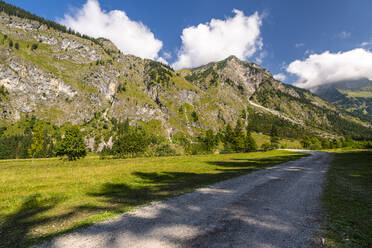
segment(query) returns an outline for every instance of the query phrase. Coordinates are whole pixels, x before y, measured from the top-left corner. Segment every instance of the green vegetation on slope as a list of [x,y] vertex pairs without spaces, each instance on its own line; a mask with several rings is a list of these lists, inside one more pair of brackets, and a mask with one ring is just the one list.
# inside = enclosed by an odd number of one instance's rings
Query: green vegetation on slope
[[307,155],[283,151],[271,151],[264,153],[259,153],[220,155],[186,156],[155,158],[141,158],[122,160],[102,160],[92,157],[77,161],[69,162],[65,160],[52,159],[24,160],[4,160],[0,162],[0,247],[25,246],[38,241],[75,228],[106,219],[150,201],[164,199],[196,188],[205,185],[252,172],[276,164],[291,160],[298,159]]
[[348,247],[372,247],[372,151],[352,151],[346,153],[336,154],[332,162],[327,175],[327,179],[324,192],[322,197],[326,220],[326,243],[327,247],[335,248]]
[[30,20],[37,21],[42,24],[46,25],[48,28],[52,28],[59,31],[66,33],[72,34],[92,41],[99,44],[98,40],[93,38],[86,35],[83,35],[73,30],[69,29],[64,26],[53,21],[47,20],[43,18],[33,14],[23,9],[7,3],[2,0],[0,0],[0,12],[4,12],[9,15],[14,16],[16,16],[21,18],[25,18]]
[[356,91],[344,90],[340,90],[340,92],[348,96],[349,97],[353,97],[368,98],[372,98],[372,92],[368,91]]

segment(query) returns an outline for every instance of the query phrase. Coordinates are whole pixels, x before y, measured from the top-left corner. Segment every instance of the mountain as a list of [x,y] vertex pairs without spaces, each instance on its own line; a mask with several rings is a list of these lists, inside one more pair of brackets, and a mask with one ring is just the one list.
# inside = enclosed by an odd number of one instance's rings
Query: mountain
[[0,125],[10,126],[28,116],[42,119],[57,125],[62,125],[68,122],[81,125],[86,130],[90,144],[95,146],[109,139],[111,126],[118,121],[129,119],[132,125],[141,125],[146,129],[159,135],[169,138],[182,135],[193,137],[208,129],[216,131],[228,124],[242,119],[255,131],[270,134],[273,125],[277,126],[280,136],[294,138],[310,135],[327,138],[340,137],[348,134],[357,139],[372,138],[372,131],[367,124],[310,92],[275,80],[269,71],[253,63],[242,61],[233,56],[222,61],[209,64],[198,68],[175,71],[169,66],[150,60],[124,54],[110,41],[102,38],[96,39],[81,35],[53,22],[45,20],[13,6],[0,2],[0,51]]
[[312,88],[311,91],[317,94],[328,101],[334,103],[335,105],[356,116],[363,120],[368,121],[372,123],[372,81],[367,79],[360,79],[358,80],[354,80],[331,83]]

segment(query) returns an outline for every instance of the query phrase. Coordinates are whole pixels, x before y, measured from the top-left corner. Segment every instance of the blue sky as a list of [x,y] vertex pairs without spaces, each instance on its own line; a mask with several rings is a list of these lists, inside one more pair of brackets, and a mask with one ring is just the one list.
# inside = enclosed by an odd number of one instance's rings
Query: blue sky
[[[232,0],[228,1],[206,0],[164,0],[160,1],[142,0],[131,1],[111,0],[99,0],[100,8],[105,12],[113,10],[123,10],[130,20],[136,22],[142,22],[154,35],[156,40],[162,41],[162,47],[158,54],[164,58],[164,53],[170,53],[173,57],[165,59],[171,64],[177,61],[177,55],[183,44],[181,38],[182,32],[186,28],[200,24],[210,22],[212,18],[222,20],[234,17],[233,9],[241,10],[247,18],[257,12],[260,17],[259,36],[262,42],[262,47],[256,44],[256,52],[245,59],[249,61],[255,61],[275,74],[282,73],[287,77],[282,79],[290,84],[299,78],[303,80],[311,80],[304,75],[300,74],[306,64],[297,64],[297,67],[293,66],[292,74],[288,72],[288,66],[297,59],[304,63],[311,53],[320,55],[327,51],[334,55],[338,52],[347,52],[357,48],[363,48],[368,54],[372,36],[372,0],[314,0],[310,1],[290,0]],[[74,16],[78,10],[85,4],[87,0],[37,0],[33,1],[15,0],[6,1],[48,19],[60,21],[67,14]],[[327,56],[323,55],[319,60],[324,61]],[[318,74],[325,74],[321,70]],[[261,56],[261,60],[256,59]]]

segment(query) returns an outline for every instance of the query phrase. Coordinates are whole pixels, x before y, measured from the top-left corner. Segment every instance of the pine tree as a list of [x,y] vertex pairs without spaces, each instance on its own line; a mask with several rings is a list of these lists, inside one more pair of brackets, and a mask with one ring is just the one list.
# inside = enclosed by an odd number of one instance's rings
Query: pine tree
[[250,132],[247,132],[246,136],[244,141],[245,149],[246,152],[255,151],[257,150],[257,145]]
[[204,148],[208,153],[213,152],[216,148],[218,144],[218,141],[216,136],[211,129],[210,129],[206,131],[205,137],[202,138],[202,142],[203,142],[205,148]]
[[234,138],[233,147],[236,152],[244,152],[245,150],[245,135],[242,121],[239,119],[238,118],[234,131]]
[[271,147],[275,149],[275,148],[279,148],[279,142],[278,133],[277,129],[275,125],[272,125],[272,128],[270,133],[271,139],[270,137]]

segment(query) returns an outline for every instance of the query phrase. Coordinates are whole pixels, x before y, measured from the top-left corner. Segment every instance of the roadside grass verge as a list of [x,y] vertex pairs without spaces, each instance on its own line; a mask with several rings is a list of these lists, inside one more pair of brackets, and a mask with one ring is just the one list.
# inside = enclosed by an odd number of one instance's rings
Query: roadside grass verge
[[256,152],[258,153],[188,156],[166,157],[158,158],[140,158],[121,160],[103,160],[93,157],[71,162],[57,159],[13,160],[0,161],[0,247],[23,247],[37,243],[44,239],[49,239],[63,233],[69,232],[77,228],[111,218],[116,215],[130,210],[139,205],[154,201],[168,198],[194,189],[198,187],[242,175],[277,164],[298,159],[307,155],[285,151]]
[[322,196],[323,206],[325,213],[325,245],[332,248],[351,247],[372,247],[372,151],[343,151],[343,153],[336,153],[327,174],[325,189]]

